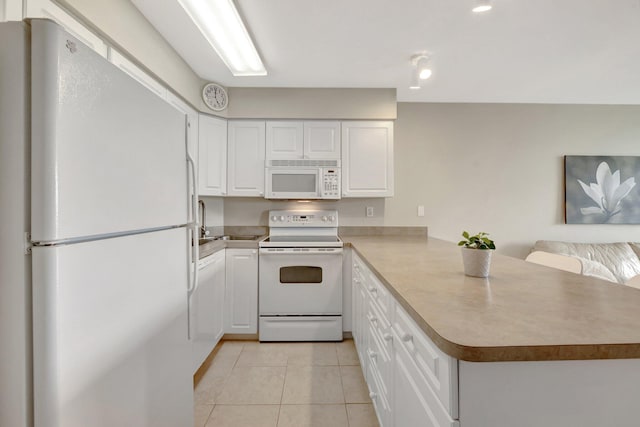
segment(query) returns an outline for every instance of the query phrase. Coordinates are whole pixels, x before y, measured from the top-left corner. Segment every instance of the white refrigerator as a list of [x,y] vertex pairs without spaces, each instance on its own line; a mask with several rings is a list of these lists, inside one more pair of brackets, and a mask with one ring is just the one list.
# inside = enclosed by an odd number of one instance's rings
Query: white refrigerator
[[193,397],[190,344],[188,340],[188,291],[194,284],[192,239],[193,227],[189,173],[184,116],[51,21],[34,19],[31,23],[0,23],[0,116],[0,201],[2,205],[0,275],[0,348],[0,425],[48,427],[193,426]]

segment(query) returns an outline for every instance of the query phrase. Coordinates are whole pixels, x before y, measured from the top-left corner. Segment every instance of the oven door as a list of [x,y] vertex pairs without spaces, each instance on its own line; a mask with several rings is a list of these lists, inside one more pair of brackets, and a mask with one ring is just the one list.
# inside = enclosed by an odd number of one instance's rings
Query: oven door
[[261,316],[276,315],[342,315],[342,248],[261,248],[259,259],[259,310]]
[[320,189],[320,168],[267,168],[265,178],[266,188],[265,197],[269,199],[316,199],[321,198]]

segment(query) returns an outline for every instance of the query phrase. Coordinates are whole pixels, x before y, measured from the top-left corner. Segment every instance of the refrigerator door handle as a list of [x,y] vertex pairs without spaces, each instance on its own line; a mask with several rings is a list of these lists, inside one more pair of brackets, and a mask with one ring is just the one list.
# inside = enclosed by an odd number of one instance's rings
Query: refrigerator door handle
[[188,297],[192,294],[197,284],[198,276],[198,269],[197,265],[198,259],[198,224],[197,193],[195,163],[189,153],[187,145],[186,155],[188,167],[191,173],[191,185],[192,187],[190,192],[191,202],[191,223],[190,221],[191,237],[190,266],[189,276]]

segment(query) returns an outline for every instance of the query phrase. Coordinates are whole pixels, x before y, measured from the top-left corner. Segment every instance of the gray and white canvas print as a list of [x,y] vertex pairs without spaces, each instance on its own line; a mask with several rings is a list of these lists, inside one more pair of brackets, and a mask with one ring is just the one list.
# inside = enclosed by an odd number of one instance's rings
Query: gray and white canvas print
[[565,156],[565,216],[567,224],[640,224],[640,187],[635,184],[640,178],[640,157],[636,156]]

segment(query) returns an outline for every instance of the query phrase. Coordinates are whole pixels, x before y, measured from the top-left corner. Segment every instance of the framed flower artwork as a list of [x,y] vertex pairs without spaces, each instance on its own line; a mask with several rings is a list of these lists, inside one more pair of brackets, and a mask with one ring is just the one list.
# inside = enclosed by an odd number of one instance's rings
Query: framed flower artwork
[[565,156],[565,223],[570,224],[640,224],[640,186],[635,185],[640,178],[640,156]]

